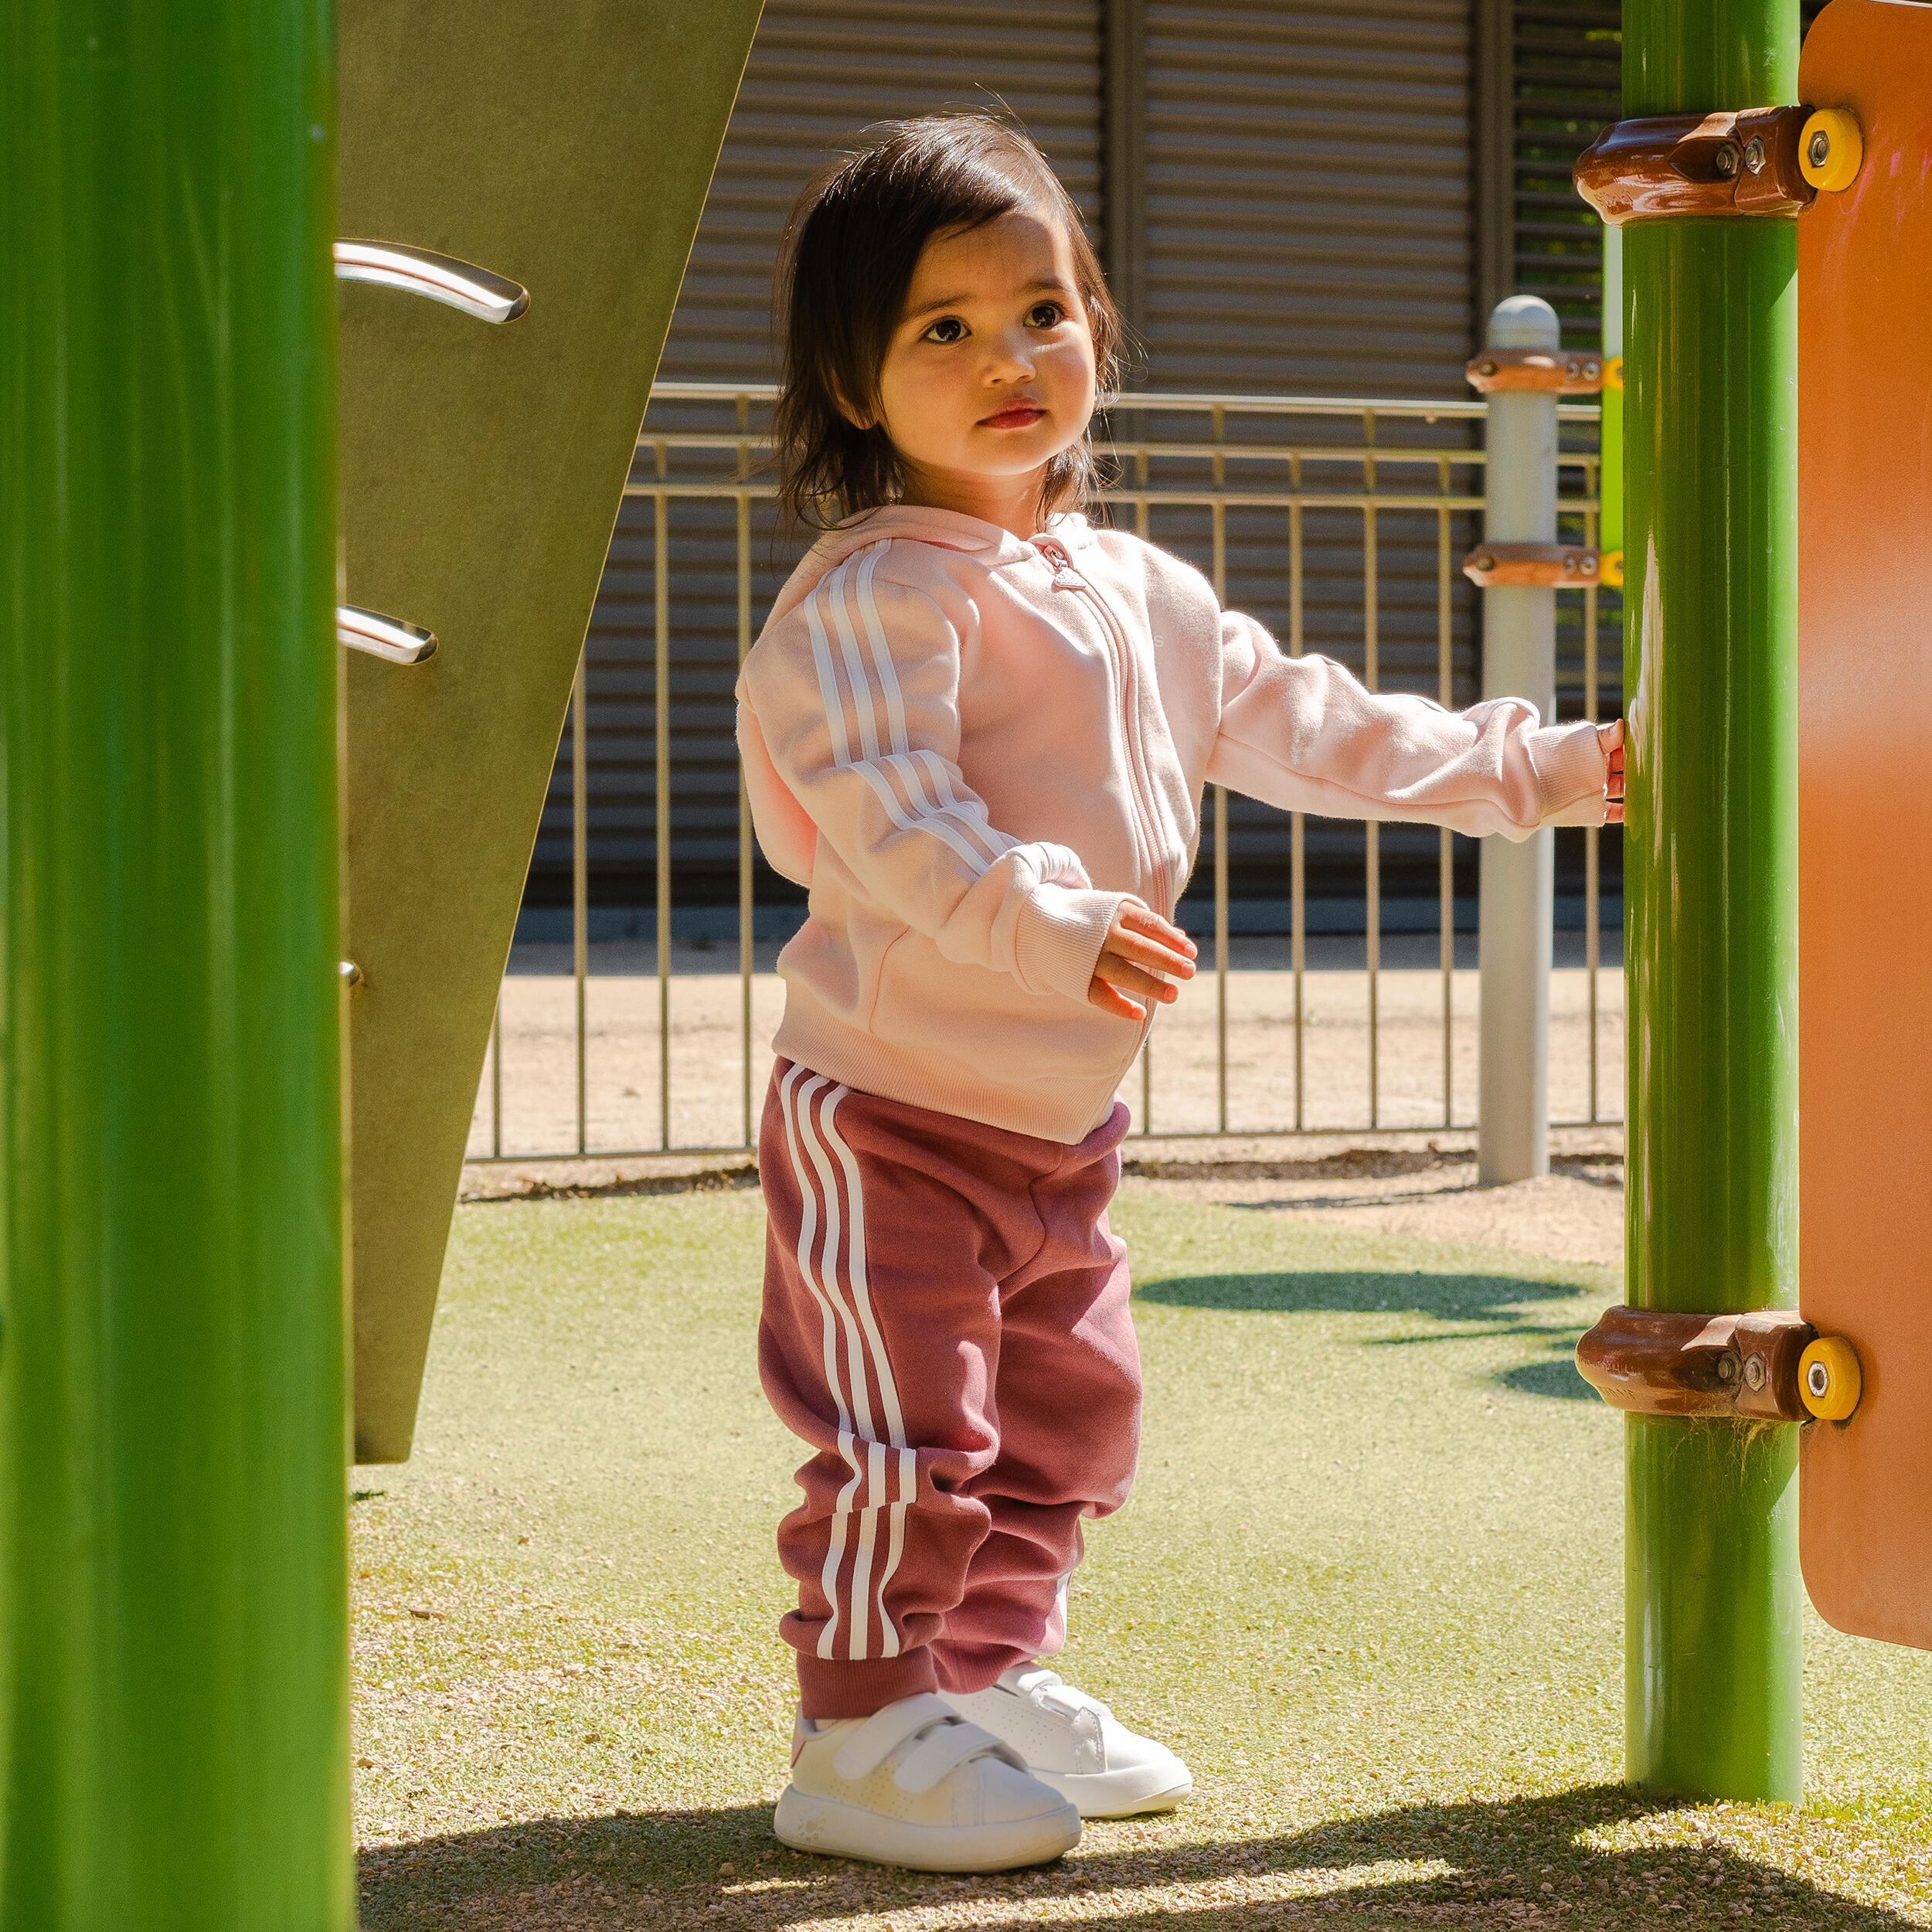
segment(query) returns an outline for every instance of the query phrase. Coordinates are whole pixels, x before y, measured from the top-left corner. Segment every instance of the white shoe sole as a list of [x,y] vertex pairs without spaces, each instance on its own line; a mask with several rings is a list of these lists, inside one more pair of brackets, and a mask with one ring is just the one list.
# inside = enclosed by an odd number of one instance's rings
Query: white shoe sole
[[1082,1818],[1112,1819],[1171,1810],[1193,1791],[1192,1779],[1183,1765],[1158,1764],[1098,1774],[1057,1774],[1029,1764],[1029,1774],[1057,1791],[1074,1804]]
[[783,1843],[800,1850],[927,1871],[967,1873],[997,1872],[1044,1863],[1074,1848],[1081,1836],[1080,1818],[1073,1803],[1025,1820],[956,1826],[917,1825],[832,1798],[811,1796],[788,1784],[778,1801],[774,1819],[774,1834]]

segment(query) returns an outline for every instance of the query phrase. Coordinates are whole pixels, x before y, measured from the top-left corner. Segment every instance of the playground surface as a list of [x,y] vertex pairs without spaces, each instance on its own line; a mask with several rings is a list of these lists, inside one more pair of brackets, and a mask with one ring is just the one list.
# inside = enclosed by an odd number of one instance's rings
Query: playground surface
[[1015,1926],[1652,1928],[1756,1924],[1865,1932],[1932,1922],[1932,1657],[1841,1637],[1807,1614],[1807,1801],[1802,1809],[1682,1803],[1621,1789],[1621,1421],[1587,1393],[1568,1361],[1575,1337],[1620,1293],[1617,1167],[1600,1150],[1524,1189],[1475,1191],[1467,1161],[1380,1150],[1307,1167],[1193,1171],[1125,1183],[1114,1218],[1134,1251],[1148,1401],[1140,1488],[1119,1516],[1094,1526],[1075,1593],[1066,1674],[1189,1757],[1198,1793],[1169,1818],[1090,1825],[1078,1852],[1043,1872],[970,1880],[914,1876],[787,1853],[769,1835],[792,1708],[789,1662],[771,1629],[784,1599],[770,1541],[799,1454],[757,1395],[753,1352],[763,1221],[755,1187],[607,1199],[478,1200],[458,1210],[413,1462],[353,1471],[356,1801],[366,1929],[739,1927],[818,1932]]
[[[587,948],[585,1128],[590,1148],[650,1148],[662,1145],[659,1021],[667,1019],[670,1056],[668,1124],[672,1146],[711,1147],[738,1143],[743,1124],[742,998],[736,944],[675,944],[665,1009],[661,1015],[654,947],[615,940]],[[1359,937],[1312,936],[1303,981],[1302,1074],[1306,1127],[1329,1130],[1437,1128],[1444,1121],[1443,985],[1434,934],[1387,934],[1375,990],[1376,1077],[1374,1111],[1370,1106],[1370,987]],[[512,1155],[576,1146],[576,994],[569,946],[517,945],[502,989],[502,1148]],[[1258,1131],[1292,1125],[1296,1059],[1294,979],[1286,937],[1236,937],[1230,947],[1226,1022],[1228,1119],[1236,1131]],[[1204,934],[1202,968],[1162,1016],[1153,1039],[1151,1131],[1170,1134],[1211,1131],[1219,1124],[1219,1015],[1211,939]],[[1560,933],[1550,985],[1549,1107],[1554,1120],[1590,1117],[1590,1005],[1580,933]],[[1474,1117],[1479,1079],[1479,985],[1474,935],[1464,934],[1451,978],[1449,1076],[1454,1120]],[[1598,1118],[1621,1116],[1624,1080],[1621,934],[1609,931],[1597,978],[1596,1023]],[[751,984],[753,1095],[762,1097],[784,997],[773,944],[760,945]],[[487,1069],[476,1099],[468,1145],[472,1158],[491,1151],[493,1077]],[[1120,1088],[1140,1128],[1143,1072],[1138,1061]]]

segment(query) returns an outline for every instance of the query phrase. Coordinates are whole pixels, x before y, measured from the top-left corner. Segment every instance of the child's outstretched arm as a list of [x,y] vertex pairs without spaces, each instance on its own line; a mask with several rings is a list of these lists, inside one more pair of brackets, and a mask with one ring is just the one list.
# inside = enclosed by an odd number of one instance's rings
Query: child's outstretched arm
[[[958,766],[960,636],[937,601],[922,590],[876,575],[882,549],[866,549],[835,567],[798,607],[770,624],[747,658],[740,682],[740,739],[760,825],[798,813],[811,822],[821,856],[847,872],[855,889],[934,941],[947,959],[1006,973],[1033,994],[1056,993],[1117,1013],[1142,992],[1146,966],[1179,972],[1185,938],[1122,922],[1124,907],[1153,919],[1131,895],[1097,890],[1072,850],[1049,842],[1023,842],[996,828]],[[784,798],[758,797],[775,784]]]
[[1338,817],[1431,822],[1475,836],[1498,832],[1519,841],[1544,825],[1597,825],[1621,813],[1621,726],[1544,726],[1527,699],[1489,699],[1458,713],[1417,696],[1369,692],[1340,665],[1318,655],[1288,658],[1261,627],[1238,613],[1222,615],[1222,702],[1219,734],[1208,768],[1209,779],[1282,808]]

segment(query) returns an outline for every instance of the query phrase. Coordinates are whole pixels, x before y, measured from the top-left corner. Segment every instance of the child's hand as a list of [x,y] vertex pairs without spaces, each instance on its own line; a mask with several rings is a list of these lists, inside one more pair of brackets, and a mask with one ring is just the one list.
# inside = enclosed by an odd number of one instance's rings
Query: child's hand
[[1599,727],[1600,740],[1607,765],[1606,823],[1621,823],[1624,816],[1624,725],[1621,719]]
[[1125,901],[1119,907],[1098,960],[1087,995],[1090,1003],[1104,1012],[1138,1022],[1148,1017],[1148,1002],[1171,1002],[1178,998],[1178,987],[1170,981],[1192,978],[1197,948],[1181,930],[1138,902]]

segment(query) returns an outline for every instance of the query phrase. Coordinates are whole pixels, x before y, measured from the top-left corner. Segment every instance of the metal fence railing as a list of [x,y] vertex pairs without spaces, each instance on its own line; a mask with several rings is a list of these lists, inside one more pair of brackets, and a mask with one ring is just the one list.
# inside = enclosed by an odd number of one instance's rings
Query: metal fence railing
[[[568,725],[572,903],[568,967],[555,947],[529,977],[548,981],[542,1009],[519,1019],[516,961],[499,1009],[470,1146],[472,1159],[521,1159],[734,1151],[753,1145],[777,992],[758,931],[753,835],[741,778],[736,806],[736,998],[726,1001],[713,947],[699,957],[675,943],[673,832],[674,506],[706,504],[735,521],[735,646],[740,662],[754,637],[754,519],[775,493],[757,418],[773,399],[767,388],[660,384],[653,416],[674,405],[675,427],[647,422],[625,495],[648,506],[651,594],[650,685],[654,905],[628,958],[628,1007],[614,1019],[593,1015],[587,671],[580,660]],[[1454,702],[1458,674],[1468,685],[1471,609],[1460,593],[1461,550],[1482,506],[1481,399],[1437,401],[1136,393],[1114,410],[1105,515],[1184,551],[1191,545],[1226,602],[1232,527],[1238,527],[1244,571],[1267,573],[1284,648],[1336,649],[1337,624],[1354,632],[1349,657],[1372,689],[1384,681],[1386,585],[1399,569],[1404,602],[1402,685]],[[1212,881],[1212,968],[1156,1029],[1126,1090],[1138,1133],[1168,1138],[1297,1133],[1443,1131],[1473,1127],[1472,974],[1458,963],[1452,835],[1437,835],[1434,933],[1414,933],[1413,896],[1393,966],[1385,918],[1381,829],[1363,834],[1360,928],[1342,966],[1327,936],[1310,931],[1308,832],[1301,814],[1287,815],[1286,932],[1267,942],[1234,932],[1228,795],[1213,787],[1202,849]],[[1571,1018],[1580,1029],[1573,1098],[1560,1125],[1604,1124],[1621,1004],[1602,990],[1602,876],[1598,834],[1585,834],[1581,980]],[[1594,546],[1597,510],[1594,404],[1564,405],[1560,514],[1567,539]],[[1597,717],[1600,684],[1598,590],[1570,591],[1570,714]],[[1340,611],[1334,564],[1338,529],[1359,576],[1350,611]],[[1320,624],[1310,624],[1311,528],[1323,530]],[[706,1104],[686,1107],[676,1097],[683,1079],[702,1080]],[[697,1001],[690,1024],[673,1024],[680,985]],[[1428,589],[1434,588],[1433,679],[1426,679]],[[605,1062],[621,1091],[593,1104]],[[520,1088],[548,1097],[521,1126]],[[1163,1107],[1169,1077],[1188,1086],[1187,1104]],[[1231,1094],[1230,1067],[1238,1064],[1253,1095]],[[1393,1013],[1385,994],[1392,972],[1403,981]],[[1183,1008],[1182,1048],[1165,1043]]]

